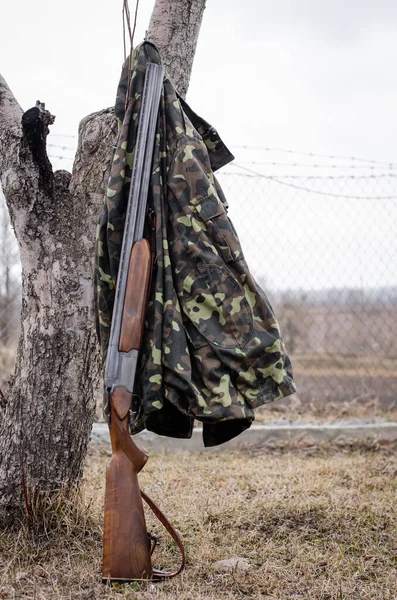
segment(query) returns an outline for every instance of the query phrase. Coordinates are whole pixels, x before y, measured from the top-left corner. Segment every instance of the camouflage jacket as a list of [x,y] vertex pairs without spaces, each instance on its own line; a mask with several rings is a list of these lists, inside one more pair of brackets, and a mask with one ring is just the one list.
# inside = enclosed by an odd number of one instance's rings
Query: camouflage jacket
[[[155,263],[137,379],[134,391],[139,401],[140,417],[132,426],[132,433],[145,428],[160,434],[176,437],[191,437],[194,418],[202,422],[204,445],[209,446],[225,442],[249,427],[254,419],[254,408],[289,395],[295,391],[290,364],[273,310],[266,296],[251,275],[236,233],[228,216],[226,200],[213,172],[231,161],[233,157],[212,127],[196,115],[178,95],[170,80],[166,76],[161,97],[148,203],[156,216],[156,228],[153,236]],[[95,275],[97,326],[103,360],[106,356],[123,231],[123,226],[146,66],[148,62],[160,63],[158,52],[152,44],[145,42],[134,50],[129,103],[125,111],[128,68],[128,60],[124,66],[118,90],[115,110],[119,123],[119,133],[102,215],[98,226]]]

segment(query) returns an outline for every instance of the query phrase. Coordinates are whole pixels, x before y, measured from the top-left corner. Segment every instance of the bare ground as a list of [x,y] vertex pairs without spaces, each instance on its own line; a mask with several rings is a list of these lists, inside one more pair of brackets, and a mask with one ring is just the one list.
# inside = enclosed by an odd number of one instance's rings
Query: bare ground
[[[88,458],[82,492],[52,503],[50,508],[38,499],[32,505],[30,525],[24,521],[19,530],[0,534],[0,598],[47,600],[81,599],[204,600],[254,599],[279,600],[394,600],[397,596],[397,517],[395,508],[397,464],[395,444],[344,443],[336,445],[280,445],[237,452],[206,455],[201,454],[153,455],[141,476],[141,486],[160,503],[181,533],[187,549],[187,568],[182,576],[165,583],[122,586],[111,589],[101,585],[101,534],[105,467],[109,457],[97,449],[92,449]],[[252,567],[246,572],[218,573],[214,562],[233,556],[246,557]],[[169,568],[178,555],[163,533],[163,541],[155,559],[156,566]],[[159,531],[149,519],[149,529]]]

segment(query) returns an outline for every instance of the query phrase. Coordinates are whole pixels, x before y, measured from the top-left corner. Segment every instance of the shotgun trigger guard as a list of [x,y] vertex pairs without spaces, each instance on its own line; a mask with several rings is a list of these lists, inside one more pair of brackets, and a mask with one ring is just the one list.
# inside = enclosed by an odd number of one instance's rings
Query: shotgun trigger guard
[[151,207],[148,211],[148,216],[149,224],[151,231],[155,231],[156,227],[156,214],[155,212]]
[[140,420],[142,416],[142,406],[139,397],[135,394],[133,394],[129,411],[129,426],[132,432],[133,428]]
[[104,393],[106,401],[106,402],[103,408],[103,415],[110,427],[110,416],[111,412],[110,405],[111,394],[111,390],[110,388],[106,388]]

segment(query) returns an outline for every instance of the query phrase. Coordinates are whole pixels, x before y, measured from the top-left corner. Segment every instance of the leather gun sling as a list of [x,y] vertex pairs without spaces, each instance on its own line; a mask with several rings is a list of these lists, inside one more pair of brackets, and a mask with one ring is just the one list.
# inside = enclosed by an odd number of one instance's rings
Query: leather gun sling
[[[153,569],[153,578],[170,578],[179,574],[185,568],[185,553],[183,544],[177,532],[164,514],[151,498],[141,490],[141,495],[143,499],[163,526],[169,533],[181,552],[181,563],[179,568],[173,572],[164,571]],[[112,425],[115,429],[116,435],[122,449],[131,462],[134,463],[133,456],[133,449],[135,445],[132,441],[129,432],[119,426],[117,417],[113,419]]]
[[172,572],[162,571],[157,569],[153,569],[153,577],[158,578],[168,578],[173,577],[179,574],[183,569],[185,565],[185,553],[183,544],[178,534],[172,525],[167,518],[162,512],[152,499],[145,493],[141,489],[141,495],[144,500],[161,523],[171,536],[175,542],[179,549],[181,554],[181,565],[176,571]]

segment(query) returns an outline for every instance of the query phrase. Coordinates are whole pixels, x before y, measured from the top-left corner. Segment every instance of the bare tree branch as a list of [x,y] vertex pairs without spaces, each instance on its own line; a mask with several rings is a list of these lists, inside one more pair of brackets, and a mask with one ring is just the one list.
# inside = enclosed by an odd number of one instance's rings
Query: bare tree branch
[[102,204],[108,180],[113,151],[113,144],[118,131],[113,107],[89,115],[83,118],[79,126],[79,133],[78,146],[74,163],[70,188],[72,195],[81,198],[89,198],[92,222],[96,221]]
[[22,133],[22,127],[21,122],[22,114],[22,110],[4,79],[0,74],[0,176],[9,169],[17,167],[18,157],[18,149]]

